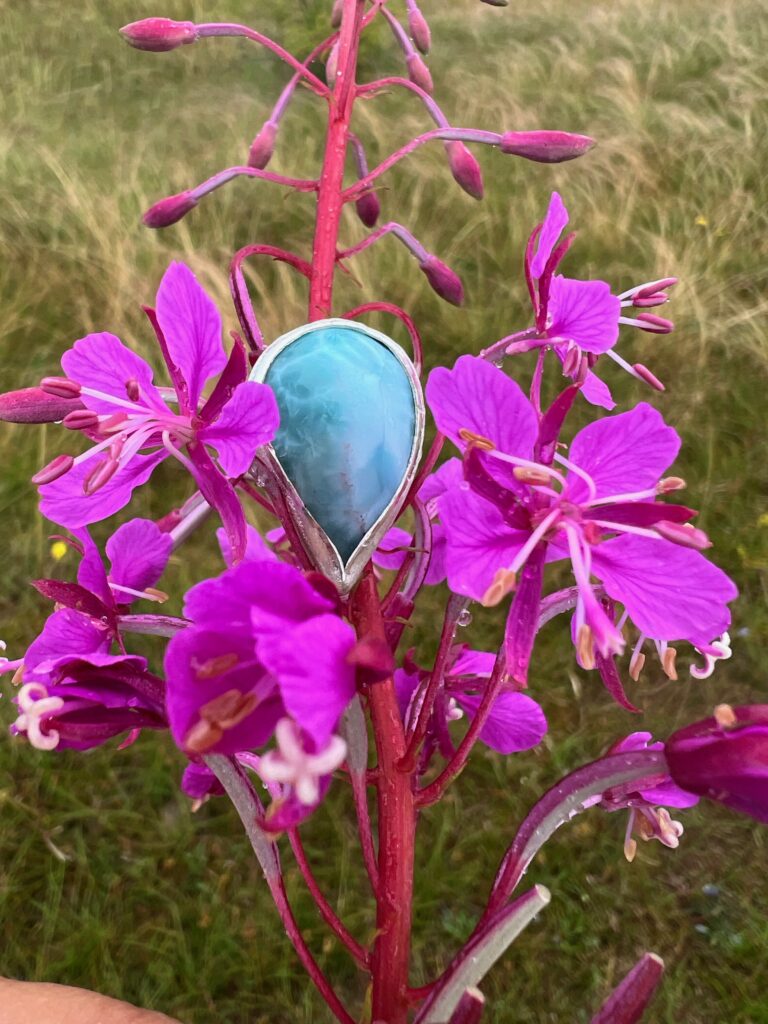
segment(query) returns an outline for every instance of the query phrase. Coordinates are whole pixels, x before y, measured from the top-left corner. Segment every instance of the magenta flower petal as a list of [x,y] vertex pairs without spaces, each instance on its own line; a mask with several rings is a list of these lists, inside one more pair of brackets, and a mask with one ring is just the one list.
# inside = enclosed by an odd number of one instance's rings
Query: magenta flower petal
[[354,628],[334,615],[320,615],[294,627],[259,640],[259,654],[262,661],[278,680],[281,695],[287,710],[299,726],[307,732],[319,749],[326,745],[339,719],[355,693],[355,670],[348,657],[356,641]]
[[569,219],[567,211],[558,192],[553,192],[538,240],[537,249],[532,261],[530,271],[534,280],[540,277],[553,250]]
[[461,653],[452,666],[450,672],[451,676],[474,675],[472,676],[490,677],[493,671],[497,655],[492,652],[480,651],[468,648]]
[[[509,754],[533,748],[540,743],[547,731],[548,726],[544,713],[539,705],[527,695],[517,692],[504,692],[494,701],[488,720],[480,732],[479,737],[486,745],[502,754]],[[455,699],[471,720],[476,716],[482,697],[464,694],[457,694]]]
[[[191,627],[176,633],[167,646],[164,663],[167,686],[166,701],[171,731],[175,742],[183,750],[198,753],[214,752],[232,754],[263,745],[272,735],[276,723],[285,711],[277,695],[275,680],[257,659],[252,637],[231,629],[220,630]],[[240,694],[240,707],[233,712],[231,707],[236,705]]]
[[[124,401],[129,401],[127,384],[135,382],[139,389],[139,403],[167,412],[167,408],[153,382],[153,372],[148,363],[129,349],[114,334],[103,332],[91,334],[75,342],[72,348],[63,354],[61,363],[66,375],[83,386],[106,393]],[[121,410],[116,404],[87,395],[82,395],[81,399],[85,407],[97,413],[111,415]]]
[[83,547],[83,556],[78,567],[77,580],[80,585],[91,593],[95,595],[109,607],[113,605],[113,597],[109,587],[106,570],[99,550],[86,528],[72,531]]
[[404,668],[396,670],[393,676],[396,696],[402,720],[405,722],[410,702],[420,683],[420,676],[418,671],[411,672]]
[[730,622],[730,613],[726,605],[738,595],[737,588],[725,573],[706,559],[700,552],[662,540],[632,535],[624,535],[595,546],[592,551],[592,570],[612,599],[623,604],[632,620],[639,630],[653,639],[665,641],[680,639],[706,643],[725,632]]
[[71,609],[62,609],[49,616],[41,633],[28,648],[24,658],[24,679],[39,678],[38,667],[72,655],[107,651],[110,645],[111,635],[109,630],[98,626],[91,618]]
[[243,475],[252,465],[257,449],[272,440],[279,425],[279,413],[274,393],[267,385],[251,381],[246,381],[238,385],[216,421],[199,432],[198,439],[216,450],[219,463],[226,475],[233,478]]
[[[173,542],[170,534],[161,531],[153,521],[144,519],[134,519],[120,526],[106,542],[105,551],[111,563],[109,578],[112,584],[142,591],[154,586],[163,574],[172,550]],[[118,589],[114,599],[121,604],[129,603],[136,599],[133,595],[121,593]]]
[[447,492],[439,501],[440,514],[446,533],[447,542],[445,563],[449,587],[455,592],[479,600],[485,595],[499,569],[508,567],[529,536],[528,532],[509,527],[496,507],[471,492],[457,488]]
[[[685,809],[696,805],[699,801],[699,797],[692,793],[684,790],[675,784],[669,777],[666,781],[660,782],[654,787],[644,788],[639,791],[644,801],[652,806]],[[665,745],[660,742],[652,742],[652,734],[646,731],[639,731],[631,734],[611,747],[610,754],[649,749],[650,750],[665,750]]]
[[233,486],[216,467],[202,444],[196,441],[188,446],[188,455],[194,467],[196,482],[205,499],[217,512],[228,537],[234,562],[239,562],[244,556],[246,544],[245,517],[241,504]]
[[445,529],[441,523],[432,523],[432,544],[429,564],[425,578],[425,583],[430,586],[439,584],[445,580],[447,575],[447,565],[446,561],[447,543]]
[[91,495],[86,495],[83,490],[84,481],[95,465],[95,460],[86,460],[52,483],[40,487],[40,512],[49,520],[72,529],[103,520],[121,509],[130,501],[133,490],[145,482],[159,463],[167,457],[167,452],[163,449],[148,455],[137,454],[125,465],[102,487]]
[[588,371],[582,385],[581,392],[582,396],[591,404],[601,407],[609,411],[615,408],[616,404],[612,397],[611,392],[607,384],[592,371]]
[[402,566],[407,554],[407,549],[413,545],[413,536],[408,532],[398,527],[392,527],[383,537],[372,557],[372,561],[377,567],[388,570],[397,570]]
[[464,449],[466,444],[459,435],[460,430],[465,429],[490,440],[500,450],[508,454],[530,458],[538,431],[536,414],[519,385],[498,368],[478,357],[466,355],[459,358],[451,371],[441,366],[431,372],[426,387],[426,397],[438,427],[459,448]]
[[[246,544],[243,562],[272,561],[277,561],[277,556],[264,538],[254,526],[246,524]],[[215,532],[225,564],[231,568],[233,564],[232,550],[226,532],[222,527]]]
[[[661,414],[647,403],[640,403],[628,412],[594,421],[576,434],[567,457],[593,478],[597,491],[597,497],[603,497],[653,488],[678,455],[681,439],[674,429],[666,425]],[[568,483],[569,498],[575,502],[583,502],[589,499],[587,485],[572,473]]]
[[610,287],[606,282],[596,280],[582,281],[556,276],[551,281],[548,310],[551,322],[547,330],[548,336],[554,339],[565,339],[577,345],[584,351],[592,353],[604,353],[615,345],[619,335],[619,317],[621,313],[621,301],[612,294]]
[[427,477],[418,492],[419,499],[425,504],[441,496],[448,489],[463,482],[463,470],[461,458],[451,457],[434,472]]
[[204,764],[192,762],[187,765],[184,771],[181,782],[181,788],[183,792],[194,800],[201,800],[209,796],[224,795],[225,791],[223,787],[212,771]]
[[226,364],[227,357],[222,344],[222,324],[218,310],[189,267],[179,262],[172,262],[162,278],[156,297],[157,318],[165,338],[171,359],[178,368],[187,384],[190,404],[193,410],[197,409],[199,398],[208,379],[222,370]]

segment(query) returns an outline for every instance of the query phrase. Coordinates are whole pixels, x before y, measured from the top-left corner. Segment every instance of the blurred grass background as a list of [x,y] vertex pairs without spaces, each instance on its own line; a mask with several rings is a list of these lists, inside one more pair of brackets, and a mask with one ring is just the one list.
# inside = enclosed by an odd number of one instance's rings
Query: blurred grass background
[[[336,310],[380,297],[411,309],[424,334],[430,366],[483,346],[529,321],[520,267],[523,244],[553,188],[561,190],[581,236],[566,265],[571,276],[603,276],[619,289],[672,272],[682,278],[670,310],[679,327],[671,338],[625,335],[622,354],[647,363],[669,384],[665,396],[650,395],[608,367],[610,383],[623,406],[650,397],[685,437],[679,469],[716,545],[715,556],[743,589],[733,625],[734,656],[706,682],[668,682],[652,659],[631,696],[648,711],[640,722],[613,705],[595,676],[574,670],[563,624],[551,624],[537,653],[531,688],[551,718],[551,737],[539,751],[505,760],[480,752],[442,806],[423,815],[418,870],[413,983],[425,982],[471,929],[495,866],[520,817],[543,788],[629,730],[646,727],[662,735],[721,701],[764,700],[768,547],[766,440],[766,214],[768,23],[759,0],[549,0],[497,10],[464,0],[447,5],[424,1],[435,39],[430,64],[446,113],[455,124],[496,129],[554,127],[592,134],[601,145],[580,162],[548,168],[481,151],[488,197],[478,205],[454,186],[440,147],[423,149],[388,175],[381,195],[385,220],[396,217],[463,275],[469,300],[460,313],[439,303],[396,242],[386,240],[354,263],[355,279],[340,278]],[[0,7],[3,116],[0,125],[0,390],[28,385],[57,368],[60,352],[89,330],[111,329],[149,356],[152,346],[140,312],[170,258],[185,258],[220,300],[228,328],[235,326],[224,276],[231,251],[254,240],[310,252],[311,199],[243,180],[210,197],[183,223],[160,234],[141,228],[138,215],[151,201],[200,181],[221,166],[240,163],[287,75],[276,60],[244,42],[213,41],[163,56],[128,50],[115,33],[124,22],[151,15],[251,22],[302,53],[326,30],[329,0],[274,4],[265,0],[82,0],[6,0]],[[307,1024],[328,1019],[288,948],[233,815],[219,800],[192,816],[178,788],[183,762],[166,737],[148,736],[130,750],[44,756],[17,742],[0,744],[0,973],[82,985],[176,1015],[188,1024]],[[586,815],[556,837],[528,875],[552,888],[553,902],[488,978],[489,1023],[584,1021],[640,953],[651,948],[667,960],[668,976],[648,1020],[692,1024],[768,1022],[768,893],[765,833],[750,822],[707,806],[685,815],[686,835],[678,852],[644,845],[632,866],[622,859],[623,816]],[[48,610],[26,582],[36,576],[74,573],[74,564],[54,562],[28,475],[59,449],[61,430],[2,427],[0,500],[6,538],[0,631],[12,657],[34,636]],[[371,936],[370,909],[353,845],[347,795],[340,784],[306,829],[306,843],[325,886],[358,936]],[[415,99],[399,94],[361,103],[358,126],[373,163],[427,124]],[[319,165],[323,115],[316,99],[301,91],[280,135],[274,169],[309,177]],[[255,267],[253,299],[269,337],[304,321],[304,285],[281,267]],[[323,966],[352,1000],[363,996],[363,982],[329,940],[285,859],[301,922]],[[175,592],[219,566],[210,532],[175,558],[164,584]],[[360,79],[400,72],[400,59],[382,24],[365,39]],[[172,466],[132,507],[136,514],[160,516],[182,495]],[[413,641],[427,655],[437,606],[428,602]],[[466,631],[477,645],[495,642],[500,623],[482,621]],[[342,238],[357,241],[364,231],[349,212]]]

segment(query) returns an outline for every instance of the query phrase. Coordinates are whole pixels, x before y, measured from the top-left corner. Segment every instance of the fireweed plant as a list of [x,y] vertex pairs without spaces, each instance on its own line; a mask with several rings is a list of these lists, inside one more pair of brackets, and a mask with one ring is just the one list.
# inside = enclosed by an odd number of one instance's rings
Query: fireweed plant
[[[589,806],[626,811],[625,853],[632,859],[639,838],[677,847],[683,828],[672,816],[704,797],[768,822],[768,706],[718,707],[712,717],[659,740],[642,731],[617,739],[604,757],[569,774],[535,803],[503,857],[474,931],[440,976],[415,989],[409,979],[414,850],[418,819],[452,787],[479,742],[506,756],[538,745],[548,730],[544,711],[525,691],[537,634],[555,615],[569,615],[574,660],[598,674],[612,697],[631,713],[626,679],[636,681],[650,655],[672,680],[684,669],[703,679],[730,653],[728,630],[735,585],[703,554],[711,543],[675,497],[686,485],[673,471],[681,439],[649,403],[615,412],[608,381],[616,363],[644,386],[664,390],[651,370],[621,357],[621,326],[666,335],[674,325],[653,311],[667,302],[675,278],[643,282],[618,294],[610,282],[567,277],[564,263],[575,237],[562,196],[542,197],[542,215],[521,255],[532,308],[521,329],[430,374],[424,393],[438,432],[424,459],[413,459],[398,490],[384,495],[351,573],[334,576],[317,548],[318,526],[276,458],[278,432],[294,423],[296,411],[259,370],[271,359],[248,294],[242,265],[258,255],[286,263],[309,281],[309,325],[332,318],[334,277],[356,255],[388,234],[406,247],[438,296],[457,306],[464,300],[460,278],[398,222],[379,226],[379,188],[390,168],[428,142],[442,145],[456,184],[478,200],[483,195],[482,171],[468,144],[548,164],[583,156],[592,139],[561,131],[500,132],[454,127],[436,103],[426,62],[431,30],[415,0],[335,0],[331,33],[303,61],[248,26],[147,19],[122,29],[126,41],[143,51],[170,51],[212,37],[242,37],[273,53],[292,75],[249,151],[248,161],[153,205],[143,219],[158,229],[182,219],[210,193],[239,175],[269,181],[312,197],[316,224],[311,259],[268,244],[251,244],[234,255],[229,280],[242,333],[225,352],[220,313],[187,266],[171,263],[146,314],[168,374],[164,382],[112,333],[89,334],[63,354],[60,374],[0,398],[1,417],[21,423],[58,422],[77,443],[35,474],[42,510],[80,556],[76,581],[36,580],[53,610],[23,656],[3,659],[3,670],[13,674],[14,736],[43,751],[90,748],[119,739],[118,751],[138,740],[143,729],[168,729],[187,763],[181,786],[196,802],[227,795],[240,816],[290,941],[330,1012],[341,1022],[471,1024],[483,1015],[482,977],[550,899],[543,886],[516,891],[529,864],[555,829]],[[376,922],[370,946],[352,936],[317,885],[302,845],[300,827],[334,785],[348,784]],[[280,865],[284,835],[322,918],[370,982],[363,1010],[347,1008],[305,944],[289,903]],[[412,94],[435,124],[371,169],[354,125],[355,103],[386,90]],[[325,154],[317,179],[297,180],[267,170],[286,110],[299,86],[308,88],[327,112]],[[171,555],[212,512],[219,518],[223,571],[186,592],[180,618],[142,610],[168,596],[156,588]],[[157,522],[132,518],[116,527],[101,554],[88,527],[121,512],[164,459],[190,478],[190,499]],[[662,976],[662,961],[646,953],[592,1019],[602,1024],[638,1021]],[[401,643],[421,588],[446,582],[448,591],[435,659],[424,665]],[[373,21],[385,21],[405,62],[406,74],[358,84],[356,73],[360,36]],[[504,607],[506,626],[499,651],[475,651],[456,640],[471,603]],[[374,299],[331,321],[346,339],[368,313],[388,313],[403,324],[413,344],[413,379],[421,374],[421,337],[410,315],[387,299]],[[128,648],[137,633],[165,638],[162,673]],[[340,213],[351,203],[370,234],[346,248],[339,240]],[[570,410],[583,401],[607,411],[575,434],[566,424]],[[265,536],[245,521],[248,502],[275,520]],[[573,581],[562,590],[549,585],[552,562]],[[310,414],[304,439],[330,435]],[[370,422],[385,415],[395,392],[386,391],[383,408],[367,410]],[[508,372],[524,362],[525,390]]]

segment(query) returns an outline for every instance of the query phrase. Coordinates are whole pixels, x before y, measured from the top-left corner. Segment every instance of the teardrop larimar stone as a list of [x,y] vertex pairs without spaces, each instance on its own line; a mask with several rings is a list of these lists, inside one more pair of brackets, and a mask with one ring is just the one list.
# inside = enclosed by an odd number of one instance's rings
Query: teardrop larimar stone
[[273,360],[265,379],[275,394],[280,412],[280,427],[272,445],[283,469],[309,511],[346,562],[395,496],[408,470],[416,428],[414,392],[405,367],[386,346],[364,332],[350,327],[327,326],[314,329],[285,347]]

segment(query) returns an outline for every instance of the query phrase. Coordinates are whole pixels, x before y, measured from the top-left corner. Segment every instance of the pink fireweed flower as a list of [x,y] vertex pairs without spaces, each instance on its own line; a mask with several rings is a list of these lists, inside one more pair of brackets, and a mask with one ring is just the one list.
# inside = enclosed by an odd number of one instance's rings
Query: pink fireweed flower
[[716,709],[713,717],[693,724],[674,733],[665,743],[665,754],[671,776],[678,785],[708,799],[717,801],[763,822],[768,822],[768,704],[733,708],[723,704]]
[[332,735],[324,747],[316,752],[307,749],[300,730],[290,718],[283,718],[276,724],[275,733],[277,749],[268,752],[260,758],[258,771],[262,779],[291,789],[300,803],[306,806],[314,805],[319,801],[322,777],[329,775],[343,763],[347,750],[345,741],[339,735]]
[[535,316],[536,340],[512,343],[511,352],[549,342],[563,364],[563,371],[566,376],[582,382],[582,394],[591,403],[610,409],[615,407],[608,388],[592,371],[599,355],[606,354],[634,376],[663,391],[663,386],[643,365],[631,366],[614,351],[619,335],[619,324],[626,324],[654,333],[668,333],[674,328],[671,322],[654,314],[640,312],[634,318],[621,315],[622,307],[633,306],[642,309],[662,304],[668,300],[667,289],[676,283],[676,279],[670,278],[638,285],[615,297],[608,283],[601,281],[580,281],[554,274],[566,254],[575,236],[560,240],[570,218],[559,194],[553,192],[544,221],[532,233],[525,253],[525,272]]
[[[496,367],[477,357],[461,356],[452,370],[439,368],[431,373],[425,393],[439,429],[464,452],[464,483],[449,489],[438,502],[447,540],[446,563],[449,587],[459,593],[493,605],[515,590],[506,636],[508,667],[513,678],[524,685],[537,621],[545,562],[570,559],[578,591],[575,632],[582,659],[588,660],[593,644],[604,657],[624,650],[624,636],[604,610],[591,578],[596,578],[609,598],[622,606],[642,635],[663,642],[682,638],[703,649],[726,631],[730,620],[727,604],[738,594],[732,582],[699,552],[710,543],[701,531],[676,528],[696,515],[692,509],[657,500],[668,486],[662,475],[678,454],[680,439],[655,410],[643,402],[629,412],[592,423],[577,434],[566,457],[559,453],[554,438],[541,435],[536,411],[517,384]],[[549,429],[545,413],[541,431]]]
[[[683,789],[669,778],[648,788],[634,789],[626,787],[620,791],[606,791],[599,803],[606,811],[629,810],[629,817],[625,833],[624,852],[626,859],[631,862],[635,857],[637,849],[636,835],[645,841],[656,839],[668,848],[676,849],[684,830],[682,824],[672,818],[667,808],[680,809],[690,808],[699,802],[698,796]],[[649,732],[635,732],[611,746],[608,755],[645,750],[665,750],[665,744],[653,741]]]
[[265,744],[273,734],[279,720],[290,715],[318,751],[327,744],[340,717],[355,692],[355,669],[351,656],[356,642],[354,630],[337,615],[337,599],[324,588],[317,589],[297,568],[269,558],[244,561],[215,578],[199,583],[186,594],[184,615],[193,624],[175,635],[168,644],[165,657],[168,710],[173,737],[182,750],[191,755],[215,753],[236,754]]
[[32,674],[33,679],[23,684],[14,699],[19,709],[19,715],[11,727],[12,734],[25,736],[31,745],[41,750],[68,749],[87,750],[123,733],[129,733],[128,742],[132,742],[142,728],[162,729],[167,727],[164,704],[164,688],[161,680],[148,671],[146,659],[131,655],[111,655],[102,651],[64,654],[60,651],[58,657],[35,663],[32,671],[25,666],[25,678]]
[[[129,502],[133,489],[146,481],[160,463],[172,455],[191,472],[208,503],[216,508],[239,554],[243,545],[244,517],[232,485],[227,481],[248,471],[258,448],[273,438],[280,420],[274,395],[266,385],[246,381],[247,362],[241,348],[237,345],[228,360],[222,344],[220,314],[186,265],[173,262],[162,279],[157,296],[156,328],[161,349],[174,387],[161,389],[154,384],[152,368],[111,333],[92,334],[80,340],[61,358],[66,378],[60,383],[72,385],[91,417],[86,420],[80,412],[66,425],[81,430],[93,443],[53,480],[40,487],[42,513],[49,519],[73,529],[109,517]],[[207,380],[220,373],[219,381],[207,401],[201,396]],[[218,467],[212,461],[207,449],[215,451]],[[46,384],[56,389],[56,380]]]

